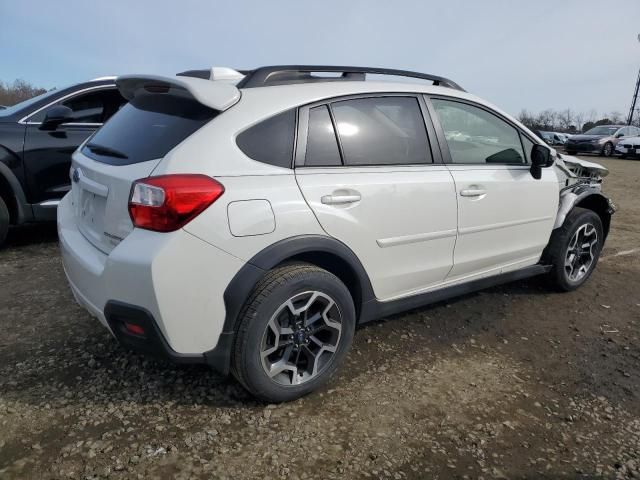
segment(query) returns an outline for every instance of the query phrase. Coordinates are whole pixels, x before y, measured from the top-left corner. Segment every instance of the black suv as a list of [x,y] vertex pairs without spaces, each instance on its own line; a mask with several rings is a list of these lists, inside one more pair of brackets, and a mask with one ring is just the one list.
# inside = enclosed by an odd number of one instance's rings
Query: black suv
[[120,94],[115,85],[115,77],[106,77],[48,92],[5,109],[0,109],[0,246],[4,242],[9,226],[30,222],[56,221],[56,208],[60,200],[70,188],[69,170],[73,151],[121,107],[126,101]]

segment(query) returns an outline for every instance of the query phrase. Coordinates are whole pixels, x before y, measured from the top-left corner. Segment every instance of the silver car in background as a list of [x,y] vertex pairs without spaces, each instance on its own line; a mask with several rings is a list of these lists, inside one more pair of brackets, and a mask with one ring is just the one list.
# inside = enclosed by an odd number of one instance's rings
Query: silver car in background
[[623,125],[601,125],[593,128],[582,134],[572,136],[565,145],[568,155],[574,155],[578,153],[593,153],[609,157],[614,153],[617,145],[620,141],[630,137],[640,136],[640,129],[636,127]]

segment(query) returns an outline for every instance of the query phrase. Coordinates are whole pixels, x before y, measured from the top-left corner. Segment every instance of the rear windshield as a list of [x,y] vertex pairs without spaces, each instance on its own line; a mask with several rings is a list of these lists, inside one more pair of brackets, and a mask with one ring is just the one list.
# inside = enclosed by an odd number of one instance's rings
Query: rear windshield
[[113,165],[128,165],[164,157],[169,151],[205,124],[215,117],[218,112],[193,100],[166,94],[139,94],[115,114],[85,145],[82,151],[85,155],[97,161]]

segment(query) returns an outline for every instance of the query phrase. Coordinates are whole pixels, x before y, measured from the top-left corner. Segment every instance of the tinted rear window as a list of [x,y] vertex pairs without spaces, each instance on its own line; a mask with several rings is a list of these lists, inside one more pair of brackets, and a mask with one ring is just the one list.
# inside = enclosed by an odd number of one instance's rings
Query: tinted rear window
[[238,147],[249,157],[260,162],[280,167],[291,168],[292,164],[295,127],[295,108],[274,116],[255,125],[238,135],[237,140]]
[[82,150],[84,154],[97,161],[114,165],[127,165],[164,157],[168,152],[201,127],[215,117],[218,112],[195,101],[170,95],[156,94],[143,94],[136,97],[118,111],[89,141]]

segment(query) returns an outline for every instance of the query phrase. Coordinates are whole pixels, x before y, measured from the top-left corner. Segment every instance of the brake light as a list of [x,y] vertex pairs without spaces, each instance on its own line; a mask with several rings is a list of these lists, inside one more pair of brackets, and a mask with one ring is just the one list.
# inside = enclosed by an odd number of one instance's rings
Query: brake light
[[161,232],[168,232],[177,230],[197,216],[219,198],[224,192],[224,186],[212,178],[204,175],[192,174],[177,174],[144,178],[135,181],[132,187],[128,206],[131,219],[135,227]]

